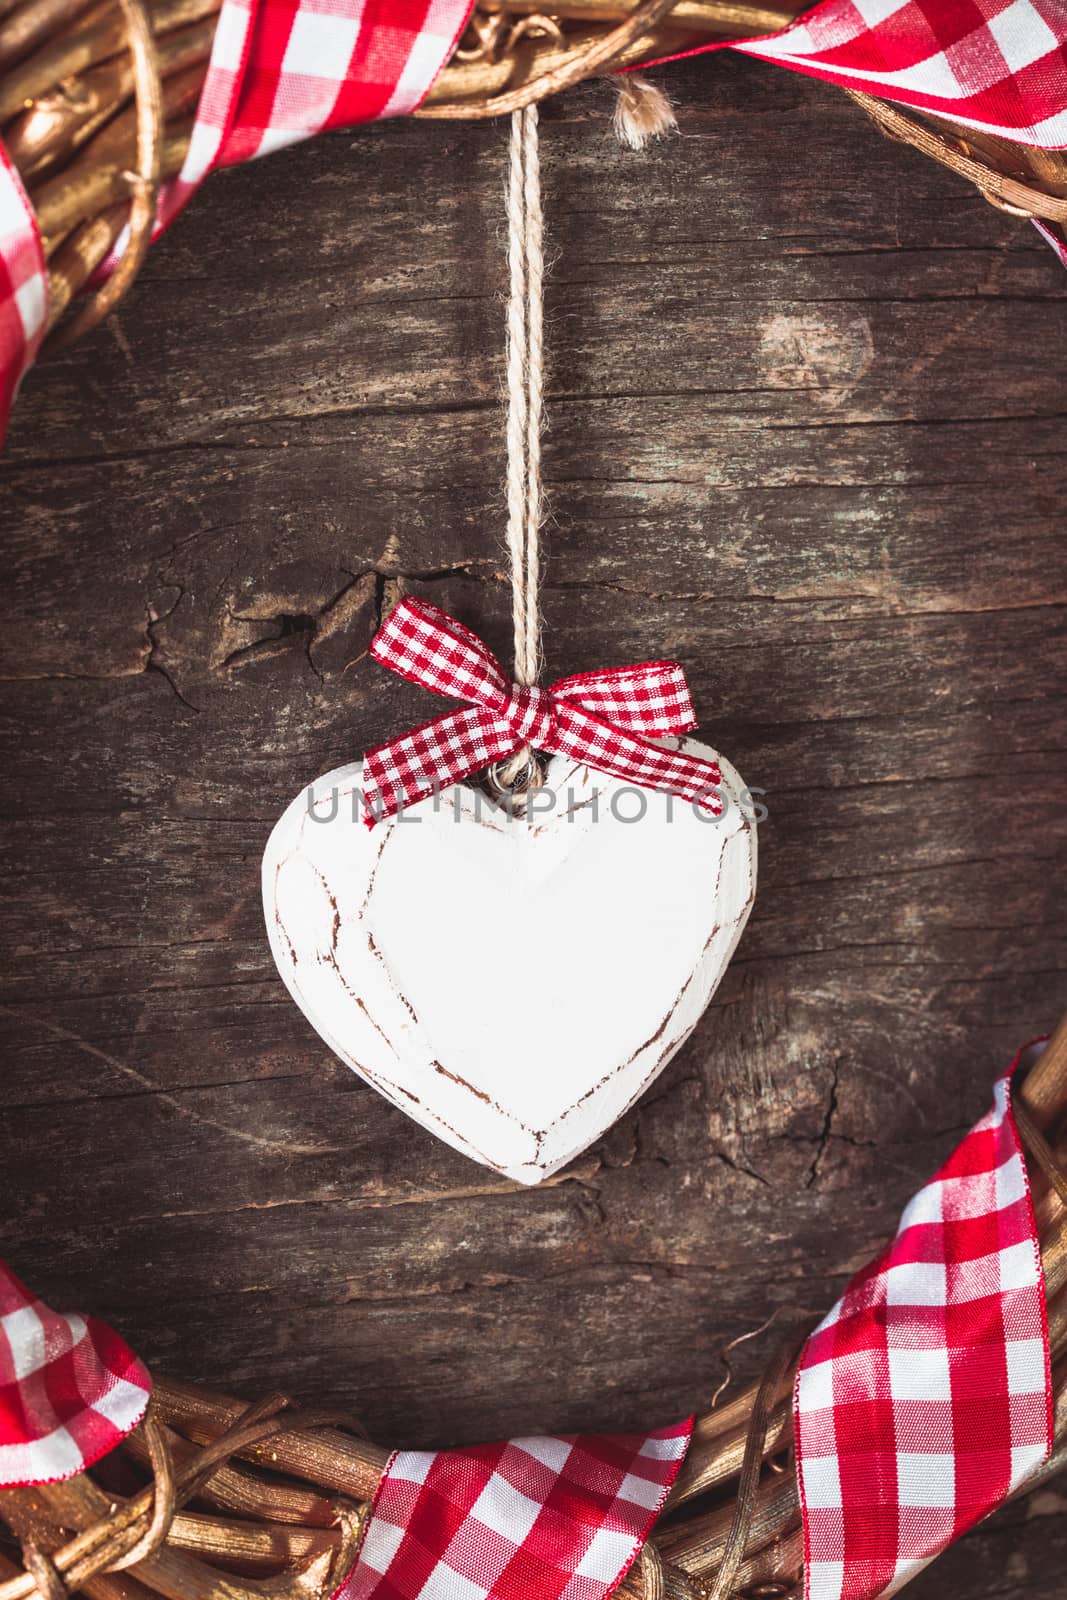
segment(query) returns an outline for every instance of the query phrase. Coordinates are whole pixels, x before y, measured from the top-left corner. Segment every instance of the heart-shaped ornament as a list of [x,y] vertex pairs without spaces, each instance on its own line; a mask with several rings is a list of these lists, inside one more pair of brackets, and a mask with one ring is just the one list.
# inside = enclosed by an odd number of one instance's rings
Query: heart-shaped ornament
[[294,1000],[336,1054],[409,1116],[472,1158],[524,1184],[535,1184],[567,1163],[606,1130],[655,1079],[695,1026],[721,978],[749,915],[756,880],[756,833],[738,772],[706,746],[685,738],[663,743],[721,766],[722,815],[665,793],[641,789],[557,754],[547,765],[544,786],[528,815],[513,815],[467,784],[457,784],[367,829],[358,811],[362,762],[328,773],[295,799],[273,829],[263,861],[264,908],[272,953]]

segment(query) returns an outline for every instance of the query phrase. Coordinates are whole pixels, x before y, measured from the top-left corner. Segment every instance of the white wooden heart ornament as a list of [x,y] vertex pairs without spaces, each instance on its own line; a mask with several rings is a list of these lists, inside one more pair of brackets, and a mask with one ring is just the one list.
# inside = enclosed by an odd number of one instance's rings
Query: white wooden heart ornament
[[756,833],[738,772],[706,746],[685,738],[670,745],[721,765],[724,814],[718,818],[683,800],[621,782],[558,755],[549,762],[538,807],[528,818],[512,816],[463,783],[368,829],[357,814],[361,762],[337,769],[296,797],[272,831],[263,862],[264,912],[275,962],[295,1001],[337,1055],[408,1115],[463,1153],[522,1183],[535,1184],[567,1163],[609,1127],[655,1079],[692,1030],[714,992],[745,925],[756,887]]

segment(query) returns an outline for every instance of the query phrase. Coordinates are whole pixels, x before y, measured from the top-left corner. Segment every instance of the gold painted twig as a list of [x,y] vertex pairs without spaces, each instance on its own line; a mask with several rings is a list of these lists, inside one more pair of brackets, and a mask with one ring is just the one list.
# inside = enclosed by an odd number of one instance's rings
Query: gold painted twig
[[[127,28],[121,12],[116,5],[104,19],[71,33],[62,33],[0,81],[0,125],[25,108],[38,96],[52,92],[64,79],[84,72],[98,63],[127,50]],[[147,8],[154,34],[160,35],[218,12],[220,0],[153,0]]]
[[[135,83],[132,58],[126,52],[76,78],[67,79],[53,92],[39,98],[4,131],[6,151],[25,182],[39,185],[43,171],[71,159],[80,148],[131,99]],[[165,79],[181,71],[207,64],[216,25],[213,19],[165,34],[156,47],[160,76]],[[189,80],[184,102],[192,109],[198,99],[203,77],[201,72]]]

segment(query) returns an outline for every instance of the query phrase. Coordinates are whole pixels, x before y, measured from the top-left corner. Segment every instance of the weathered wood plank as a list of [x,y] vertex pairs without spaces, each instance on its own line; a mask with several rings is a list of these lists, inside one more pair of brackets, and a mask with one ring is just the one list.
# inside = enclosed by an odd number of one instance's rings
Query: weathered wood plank
[[[546,641],[551,673],[673,652],[686,662],[706,734],[766,796],[760,895],[737,959],[693,1039],[642,1103],[568,1174],[523,1193],[430,1140],[334,1062],[283,993],[260,925],[257,862],[273,819],[302,782],[433,709],[426,696],[362,659],[385,596],[411,590],[454,610],[506,656],[509,606],[501,568],[502,128],[396,124],[335,136],[216,178],[156,249],[120,316],[25,385],[0,474],[1,553],[10,596],[0,640],[0,857],[7,944],[0,984],[5,1150],[0,1250],[50,1296],[110,1315],[157,1365],[253,1393],[269,1385],[351,1404],[382,1439],[433,1444],[508,1432],[657,1421],[703,1403],[719,1376],[717,1349],[782,1303],[823,1308],[892,1229],[900,1206],[985,1105],[992,1074],[1063,1006],[1067,927],[1060,889],[1067,850],[1063,391],[1067,368],[1067,279],[1036,236],[912,153],[878,140],[846,101],[820,85],[738,59],[670,67],[683,136],[637,158],[612,147],[605,87],[588,86],[549,111],[543,145],[551,242]],[[913,1590],[978,1600],[1064,1593],[1060,1504],[1050,1492],[993,1520]]]

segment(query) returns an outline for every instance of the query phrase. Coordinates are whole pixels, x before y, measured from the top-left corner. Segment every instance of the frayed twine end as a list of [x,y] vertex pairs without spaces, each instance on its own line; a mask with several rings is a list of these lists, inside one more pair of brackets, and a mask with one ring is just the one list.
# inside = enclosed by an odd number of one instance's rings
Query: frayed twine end
[[643,151],[650,142],[661,137],[677,128],[677,120],[670,101],[664,92],[646,79],[634,73],[622,73],[614,77],[617,98],[613,119],[614,132],[620,144],[634,151]]

